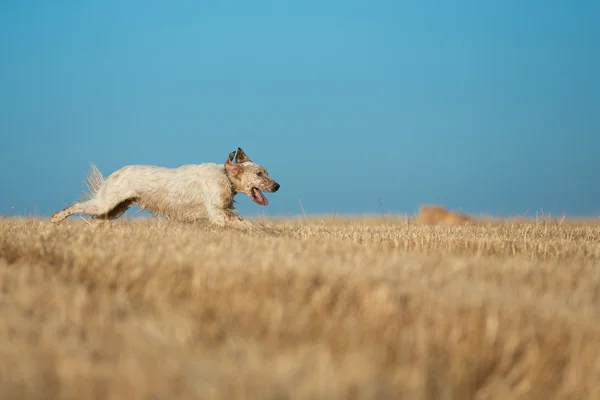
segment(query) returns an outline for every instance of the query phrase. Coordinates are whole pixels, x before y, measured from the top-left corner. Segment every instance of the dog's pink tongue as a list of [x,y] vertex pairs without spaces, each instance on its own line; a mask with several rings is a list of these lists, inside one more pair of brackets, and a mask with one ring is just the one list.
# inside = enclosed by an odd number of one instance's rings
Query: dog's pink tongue
[[259,204],[264,206],[268,205],[268,201],[267,199],[259,189],[257,189],[255,190],[256,194],[256,199]]

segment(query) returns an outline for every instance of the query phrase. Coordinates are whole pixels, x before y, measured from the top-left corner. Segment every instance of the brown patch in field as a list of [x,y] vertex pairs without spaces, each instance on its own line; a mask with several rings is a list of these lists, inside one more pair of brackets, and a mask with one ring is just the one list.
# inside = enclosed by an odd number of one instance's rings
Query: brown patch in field
[[439,224],[446,225],[461,225],[475,222],[472,217],[448,210],[444,207],[440,206],[421,206],[417,221],[418,223],[426,225],[435,225]]

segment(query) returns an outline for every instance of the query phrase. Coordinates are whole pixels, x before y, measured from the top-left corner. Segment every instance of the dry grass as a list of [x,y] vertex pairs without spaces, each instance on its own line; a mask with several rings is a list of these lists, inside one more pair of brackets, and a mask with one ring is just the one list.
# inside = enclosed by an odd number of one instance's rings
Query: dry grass
[[247,233],[154,221],[116,221],[112,226],[93,229],[77,219],[55,227],[43,220],[0,219],[0,399],[170,399],[174,398],[241,399],[385,399],[389,398],[436,399],[600,398],[600,226],[595,223],[490,223],[456,227],[420,226],[411,221],[391,219],[327,220],[268,221],[260,232]]

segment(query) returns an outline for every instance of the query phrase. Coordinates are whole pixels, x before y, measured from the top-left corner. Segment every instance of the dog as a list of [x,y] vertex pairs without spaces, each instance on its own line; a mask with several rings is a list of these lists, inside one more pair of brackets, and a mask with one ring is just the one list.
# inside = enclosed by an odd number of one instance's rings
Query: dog
[[131,207],[137,205],[155,215],[161,215],[171,220],[190,222],[206,219],[212,224],[222,227],[229,226],[240,228],[251,228],[252,224],[238,215],[234,207],[234,196],[239,193],[245,194],[262,207],[268,205],[268,201],[263,192],[277,193],[281,185],[269,177],[267,169],[255,163],[238,147],[237,151],[231,152],[224,164],[208,163],[193,165],[185,165],[175,168],[169,168],[147,165],[130,165],[117,170],[105,179],[95,165],[91,164],[85,183],[88,189],[83,195],[83,199],[60,211],[53,214],[50,219],[52,223],[58,223],[70,216],[78,213],[93,216],[92,223],[96,224],[119,218]]

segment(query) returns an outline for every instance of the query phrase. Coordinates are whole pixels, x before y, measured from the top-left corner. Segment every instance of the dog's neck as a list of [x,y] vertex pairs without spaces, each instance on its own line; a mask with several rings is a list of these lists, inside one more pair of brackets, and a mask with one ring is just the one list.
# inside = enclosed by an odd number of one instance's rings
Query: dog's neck
[[227,178],[229,182],[230,188],[233,196],[234,196],[239,193],[238,192],[236,189],[235,184],[232,178],[227,171],[227,169],[225,169],[225,171]]

